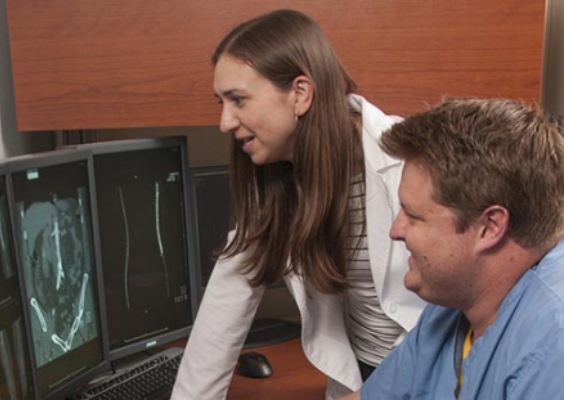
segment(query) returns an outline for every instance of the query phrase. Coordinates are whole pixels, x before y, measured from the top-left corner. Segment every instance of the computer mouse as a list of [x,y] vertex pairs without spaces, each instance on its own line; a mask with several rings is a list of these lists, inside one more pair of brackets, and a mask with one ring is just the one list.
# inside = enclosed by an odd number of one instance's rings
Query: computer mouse
[[265,378],[270,376],[274,373],[271,365],[266,356],[260,353],[256,352],[247,352],[240,355],[238,360],[237,373],[241,375],[246,377],[257,378]]

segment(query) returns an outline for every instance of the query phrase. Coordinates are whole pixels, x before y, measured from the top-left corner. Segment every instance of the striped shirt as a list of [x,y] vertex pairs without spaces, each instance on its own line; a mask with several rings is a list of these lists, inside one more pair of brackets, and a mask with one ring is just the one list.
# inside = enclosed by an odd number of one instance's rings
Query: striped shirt
[[352,183],[351,194],[349,200],[349,207],[351,226],[351,261],[348,273],[350,287],[347,293],[347,302],[351,344],[357,359],[368,365],[377,366],[390,351],[398,338],[403,331],[402,327],[388,317],[381,308],[370,266],[367,239],[365,227],[365,201],[364,184],[362,178],[358,177]]

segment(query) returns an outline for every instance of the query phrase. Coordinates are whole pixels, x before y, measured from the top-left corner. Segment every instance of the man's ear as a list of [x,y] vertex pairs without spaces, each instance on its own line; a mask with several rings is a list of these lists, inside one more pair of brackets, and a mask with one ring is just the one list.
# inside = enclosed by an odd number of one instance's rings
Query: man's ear
[[307,113],[311,106],[313,100],[314,88],[313,84],[310,78],[304,75],[300,75],[294,79],[292,89],[295,93],[295,108],[294,112],[297,117],[300,117]]
[[481,250],[488,250],[496,246],[505,239],[509,229],[510,217],[509,211],[504,207],[497,205],[492,205],[484,210],[476,223],[478,228],[477,230],[479,237],[479,246]]

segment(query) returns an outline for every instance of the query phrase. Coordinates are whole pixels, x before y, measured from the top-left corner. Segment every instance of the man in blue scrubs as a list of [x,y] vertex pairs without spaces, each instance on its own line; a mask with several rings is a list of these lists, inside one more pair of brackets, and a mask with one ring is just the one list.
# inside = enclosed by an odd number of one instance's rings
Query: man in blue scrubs
[[391,229],[391,238],[404,242],[411,254],[408,271],[404,278],[405,286],[430,303],[421,316],[417,325],[391,353],[358,391],[345,399],[379,400],[400,399],[440,400],[445,399],[564,399],[564,212],[564,139],[555,123],[546,119],[537,111],[517,102],[499,99],[447,99],[441,104],[427,111],[408,118],[383,134],[380,144],[388,155],[406,160],[399,192],[401,209]]

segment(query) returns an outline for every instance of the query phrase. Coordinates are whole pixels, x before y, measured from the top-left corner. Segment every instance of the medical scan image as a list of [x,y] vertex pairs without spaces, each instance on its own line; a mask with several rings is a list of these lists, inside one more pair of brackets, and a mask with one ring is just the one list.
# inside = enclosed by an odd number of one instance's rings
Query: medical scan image
[[93,275],[94,268],[91,244],[92,242],[87,190],[79,187],[74,194],[61,197],[52,192],[50,198],[26,203],[16,202],[21,235],[20,242],[21,246],[28,306],[30,310],[31,329],[36,361],[39,367],[58,358],[95,338],[100,334],[96,316]]
[[107,307],[108,326],[111,350],[189,325],[191,318],[185,219],[184,196],[179,153],[166,149],[157,149],[99,156],[95,158],[96,186],[101,254],[104,276],[104,289]]

